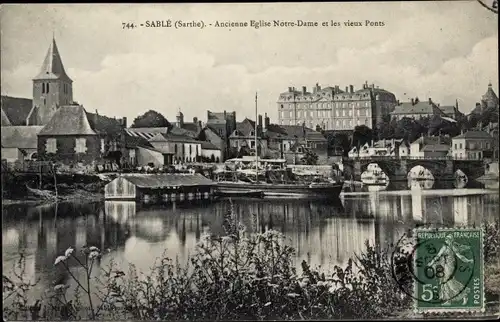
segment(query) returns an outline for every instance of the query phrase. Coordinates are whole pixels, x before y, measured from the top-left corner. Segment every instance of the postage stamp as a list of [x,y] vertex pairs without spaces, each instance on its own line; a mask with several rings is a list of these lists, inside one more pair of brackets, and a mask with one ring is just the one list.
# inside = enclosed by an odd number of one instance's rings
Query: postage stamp
[[415,242],[411,258],[413,263],[413,287],[414,313],[461,312],[485,312],[484,280],[483,230],[479,228],[448,228],[440,229],[416,228],[414,232]]

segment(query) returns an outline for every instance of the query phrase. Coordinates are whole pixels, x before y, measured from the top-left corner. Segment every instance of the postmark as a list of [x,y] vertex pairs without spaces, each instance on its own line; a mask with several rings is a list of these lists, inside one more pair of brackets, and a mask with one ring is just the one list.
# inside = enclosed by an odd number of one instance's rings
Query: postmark
[[483,253],[483,231],[479,228],[417,228],[412,231],[412,236],[403,236],[397,244],[392,257],[393,276],[398,283],[401,290],[414,299],[414,313],[421,313],[484,312],[485,304],[484,292]]

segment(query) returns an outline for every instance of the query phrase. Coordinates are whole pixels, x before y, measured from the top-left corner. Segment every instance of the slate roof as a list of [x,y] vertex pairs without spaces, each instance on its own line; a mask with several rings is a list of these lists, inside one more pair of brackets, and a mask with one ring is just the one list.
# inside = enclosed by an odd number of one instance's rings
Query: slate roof
[[417,114],[426,114],[445,115],[444,112],[439,109],[434,103],[430,103],[427,101],[420,101],[417,103],[413,104],[410,102],[406,102],[402,103],[394,108],[394,111],[389,114],[393,115]]
[[197,130],[193,131],[189,129],[190,127],[188,124],[187,128],[185,123],[183,128],[182,128],[175,126],[170,129],[168,133],[170,133],[174,135],[184,135],[192,137],[195,137],[198,133],[198,131]]
[[12,148],[14,147],[24,149],[37,149],[37,134],[42,130],[43,126],[8,126],[6,127],[2,127],[1,132],[1,143],[2,147],[8,148]]
[[434,144],[450,144],[451,142],[450,138],[448,137],[440,136],[442,137],[434,136],[423,136],[425,137],[420,137],[410,144],[423,144],[425,147],[425,145]]
[[458,115],[458,112],[455,106],[450,105],[448,106],[439,106],[437,107],[447,115],[455,114],[456,112]]
[[176,186],[196,186],[200,185],[209,186],[215,185],[216,183],[200,174],[127,174],[122,176],[123,178],[136,186],[140,188],[144,188],[155,189]]
[[442,152],[449,151],[450,147],[449,145],[443,144],[428,144],[423,147],[421,151],[426,152]]
[[167,133],[169,129],[168,127],[152,127],[150,128],[129,128],[125,129],[125,133],[130,136],[142,137],[143,138],[148,140],[152,138],[159,133]]
[[86,114],[91,128],[100,133],[104,133],[113,134],[121,132],[122,128],[120,121],[115,118],[111,118],[106,116],[101,115],[87,112]]
[[145,138],[141,136],[132,136],[127,134],[126,136],[125,134],[125,145],[128,149],[140,147],[149,148],[154,148],[149,141]]
[[327,141],[326,139],[321,133],[314,130],[310,128],[301,126],[302,125],[283,125],[279,126],[282,127],[290,138],[295,138],[295,136],[300,138],[303,137],[304,133],[304,129],[305,129],[306,137],[307,140],[316,141]]
[[452,139],[460,139],[464,138],[469,139],[492,139],[492,137],[489,133],[482,131],[467,131],[465,133],[455,137]]
[[153,142],[173,142],[194,143],[200,143],[200,141],[198,141],[188,136],[182,135],[167,134],[163,133],[158,133],[148,141]]
[[[20,98],[16,97],[4,96],[2,94],[0,105],[1,103],[1,108],[6,115],[12,126],[13,125],[26,125],[26,119],[31,111],[32,107],[32,99]],[[2,126],[3,124],[3,115],[2,117]]]
[[34,79],[35,80],[60,79],[65,79],[66,81],[73,82],[66,73],[64,68],[60,54],[54,38],[51,45],[49,48],[39,73]]
[[43,128],[38,135],[52,136],[57,135],[95,135],[97,134],[92,128],[87,117],[85,109],[79,105],[70,105],[66,106],[63,106],[57,109],[54,115],[48,123]]
[[202,149],[211,150],[221,150],[221,149],[212,143],[207,141],[200,141],[201,143],[201,147]]

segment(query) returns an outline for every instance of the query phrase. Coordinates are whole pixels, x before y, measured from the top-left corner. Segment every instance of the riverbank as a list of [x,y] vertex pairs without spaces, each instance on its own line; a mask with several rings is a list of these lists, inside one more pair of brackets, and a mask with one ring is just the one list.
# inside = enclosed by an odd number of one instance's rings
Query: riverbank
[[[100,201],[104,200],[104,192],[90,192],[86,190],[82,189],[74,189],[71,193],[63,195],[59,195],[57,199],[58,202],[72,202],[76,201],[83,202],[91,202]],[[10,205],[19,204],[31,205],[33,206],[52,203],[56,200],[44,199],[39,197],[31,196],[27,196],[26,198],[18,199],[2,199],[2,206],[6,206]]]
[[67,173],[47,174],[8,172],[2,172],[2,205],[21,204],[37,205],[46,203],[79,201],[89,202],[102,200],[104,197],[104,186],[111,180],[106,176],[90,174]]

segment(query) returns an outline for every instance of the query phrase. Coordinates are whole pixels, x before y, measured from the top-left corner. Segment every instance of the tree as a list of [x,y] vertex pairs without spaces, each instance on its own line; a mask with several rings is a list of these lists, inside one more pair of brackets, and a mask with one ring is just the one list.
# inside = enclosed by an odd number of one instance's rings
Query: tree
[[318,155],[311,151],[312,150],[307,149],[305,152],[304,156],[301,159],[302,163],[306,164],[307,165],[316,165],[318,160]]
[[151,110],[148,111],[142,115],[137,116],[134,120],[131,126],[132,128],[149,127],[166,127],[170,128],[171,126],[170,122],[161,114],[155,111]]
[[331,131],[327,131],[329,132],[325,132],[327,141],[328,141],[328,149],[330,152],[343,151],[343,155],[346,157],[350,147],[350,142],[349,137],[346,133]]
[[353,132],[353,136],[352,147],[356,146],[357,147],[362,146],[367,143],[372,141],[373,139],[373,131],[368,126],[364,125],[359,125],[361,126],[356,126]]

